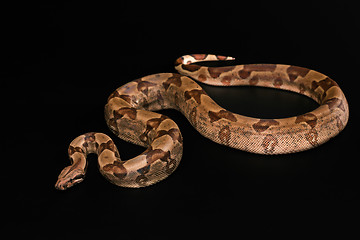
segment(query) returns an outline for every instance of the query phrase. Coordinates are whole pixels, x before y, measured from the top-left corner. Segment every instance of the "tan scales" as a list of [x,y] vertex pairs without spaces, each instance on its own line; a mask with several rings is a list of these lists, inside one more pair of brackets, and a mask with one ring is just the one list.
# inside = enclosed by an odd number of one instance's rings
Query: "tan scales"
[[[153,111],[164,109],[176,109],[184,115],[199,133],[217,143],[245,151],[261,154],[284,154],[302,151],[319,146],[335,136],[346,126],[349,115],[349,108],[346,98],[337,83],[325,75],[316,71],[300,67],[280,64],[254,64],[218,67],[201,66],[193,63],[204,61],[232,60],[235,58],[208,54],[184,55],[176,60],[175,67],[180,74],[170,73],[162,73],[150,75],[125,84],[111,94],[105,107],[105,119],[112,132],[121,139],[147,148],[143,153],[129,160],[122,161],[113,140],[105,134],[92,132],[81,135],[72,141],[69,147],[70,166],[65,167],[59,176],[55,186],[57,189],[64,190],[82,181],[85,176],[87,164],[86,156],[90,153],[98,154],[99,170],[106,179],[120,187],[141,187],[148,186],[166,178],[178,167],[182,156],[183,142],[180,130],[175,122],[169,118]],[[251,85],[281,89],[296,92],[314,99],[320,105],[317,109],[299,116],[277,119],[261,119],[248,117],[233,113],[216,104],[193,79],[211,85],[228,86]]]

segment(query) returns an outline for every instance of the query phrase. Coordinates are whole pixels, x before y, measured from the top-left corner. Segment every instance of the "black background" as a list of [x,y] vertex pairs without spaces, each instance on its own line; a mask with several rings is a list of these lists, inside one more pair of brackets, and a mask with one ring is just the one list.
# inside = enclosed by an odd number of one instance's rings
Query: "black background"
[[[114,5],[104,3],[29,5],[3,6],[1,16],[2,60],[1,72],[2,108],[5,133],[2,146],[5,154],[2,159],[1,174],[3,206],[4,230],[29,236],[42,236],[49,239],[77,237],[97,234],[119,236],[129,235],[133,237],[158,235],[211,236],[229,234],[234,237],[241,237],[248,233],[253,235],[282,233],[290,237],[305,233],[320,234],[351,234],[358,226],[358,189],[357,137],[358,131],[355,100],[358,77],[358,43],[359,19],[355,14],[355,6],[342,1],[278,3],[270,1],[248,3],[229,1],[208,1],[197,4],[189,2],[122,2]],[[142,148],[117,139],[112,135],[103,118],[103,108],[110,93],[123,84],[146,75],[161,72],[174,72],[173,63],[176,58],[189,53],[213,53],[237,57],[235,64],[252,63],[280,63],[302,66],[322,72],[337,81],[347,97],[350,107],[350,120],[343,132],[326,144],[308,151],[289,155],[267,156],[252,154],[228,148],[214,143],[198,134],[179,112],[168,110],[161,111],[177,122],[184,136],[184,155],[180,166],[169,178],[153,186],[140,189],[124,189],[108,183],[97,170],[96,156],[91,156],[87,176],[84,182],[64,192],[55,190],[54,185],[60,170],[68,165],[67,148],[72,139],[81,134],[91,131],[105,132],[114,138],[123,159],[129,159],[142,152]],[[226,88],[204,86],[205,91],[225,108],[243,115],[266,118],[295,116],[316,108],[317,104],[305,97],[292,93],[268,89],[244,87]]]

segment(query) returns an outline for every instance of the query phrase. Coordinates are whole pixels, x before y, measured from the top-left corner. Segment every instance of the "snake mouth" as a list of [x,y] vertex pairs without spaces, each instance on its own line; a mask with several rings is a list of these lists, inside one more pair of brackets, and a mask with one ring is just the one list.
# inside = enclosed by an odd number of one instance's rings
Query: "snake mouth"
[[55,188],[58,190],[66,190],[68,188],[67,185],[67,184],[62,183],[61,179],[58,179],[55,185]]

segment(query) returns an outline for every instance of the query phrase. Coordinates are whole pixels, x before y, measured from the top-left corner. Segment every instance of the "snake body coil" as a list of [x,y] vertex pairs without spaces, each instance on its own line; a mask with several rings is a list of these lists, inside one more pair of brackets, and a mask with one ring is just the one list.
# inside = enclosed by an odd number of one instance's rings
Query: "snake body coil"
[[[119,186],[128,187],[141,187],[153,184],[169,176],[178,166],[182,157],[183,143],[181,133],[176,123],[164,115],[152,111],[163,109],[176,109],[184,115],[199,133],[215,142],[234,148],[250,152],[262,154],[281,154],[297,152],[313,148],[327,141],[342,131],[348,121],[349,111],[347,100],[337,83],[325,75],[313,70],[295,66],[275,64],[254,64],[219,67],[209,67],[192,64],[201,61],[233,60],[233,58],[224,56],[205,54],[193,54],[181,57],[176,60],[175,67],[180,74],[168,73],[161,73],[148,76],[130,82],[120,87],[109,96],[105,109],[105,118],[109,127],[115,135],[122,139],[147,148],[142,154],[126,161],[120,160],[119,153],[112,139],[105,134],[92,132],[79,136],[71,142],[68,152],[72,164],[64,169],[60,174],[56,185],[57,189],[64,190],[82,181],[85,175],[87,163],[86,158],[87,154],[94,153],[98,154],[99,169],[103,176],[111,182]],[[192,78],[210,85],[227,86],[250,85],[282,89],[296,92],[307,96],[318,102],[320,106],[313,111],[294,117],[278,119],[262,119],[247,117],[233,113],[216,104]]]

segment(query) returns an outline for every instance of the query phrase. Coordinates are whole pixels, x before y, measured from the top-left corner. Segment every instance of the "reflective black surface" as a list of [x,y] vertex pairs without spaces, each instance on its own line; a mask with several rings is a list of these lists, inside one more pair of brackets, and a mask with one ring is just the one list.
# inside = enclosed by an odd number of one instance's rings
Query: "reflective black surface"
[[[358,187],[357,137],[358,133],[356,98],[358,62],[356,58],[357,18],[353,7],[344,3],[308,4],[289,3],[285,6],[270,1],[233,6],[233,2],[207,1],[203,6],[181,2],[156,4],[152,1],[137,3],[133,1],[114,6],[104,4],[14,5],[3,8],[3,37],[6,41],[3,48],[2,113],[5,130],[1,174],[5,215],[5,230],[11,229],[12,234],[27,232],[28,236],[42,236],[49,239],[100,235],[121,238],[126,234],[133,237],[158,235],[175,236],[179,235],[216,236],[227,234],[240,237],[246,234],[281,233],[292,236],[304,233],[341,234],[352,233],[355,228]],[[173,62],[177,57],[190,53],[212,53],[235,56],[237,63],[281,63],[301,66],[316,70],[330,76],[340,85],[347,97],[350,107],[350,123],[340,135],[316,149],[290,155],[270,156],[257,155],[228,148],[214,143],[198,134],[180,113],[170,110],[161,111],[177,122],[184,137],[184,154],[179,168],[167,179],[153,186],[142,189],[125,189],[116,187],[105,180],[97,170],[96,156],[91,156],[87,175],[82,183],[62,193],[54,188],[58,173],[68,164],[67,148],[72,139],[85,132],[94,131],[104,132],[114,138],[123,159],[128,159],[142,152],[142,148],[116,139],[107,127],[103,115],[103,108],[109,94],[122,84],[142,76],[159,72],[174,72]],[[224,88],[203,86],[210,96],[228,110],[245,115],[264,118],[287,117],[304,113],[318,107],[314,101],[298,94],[263,88],[244,87]]]

